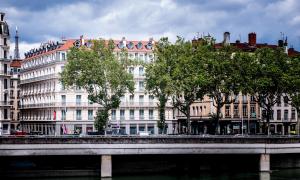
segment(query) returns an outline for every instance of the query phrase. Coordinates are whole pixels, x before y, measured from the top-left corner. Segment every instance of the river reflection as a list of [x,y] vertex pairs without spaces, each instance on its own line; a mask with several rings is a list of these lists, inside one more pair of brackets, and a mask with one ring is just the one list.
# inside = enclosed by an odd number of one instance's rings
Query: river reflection
[[[256,172],[250,173],[234,173],[232,172],[228,173],[224,172],[220,173],[216,172],[202,172],[196,175],[195,174],[191,175],[187,174],[183,175],[174,175],[170,174],[170,175],[165,174],[159,175],[148,174],[140,175],[116,175],[112,178],[89,177],[55,177],[29,178],[35,180],[58,180],[62,179],[67,180],[300,180],[300,169],[287,169],[285,170],[275,170],[270,173],[254,173]],[[23,180],[27,178],[22,178]]]

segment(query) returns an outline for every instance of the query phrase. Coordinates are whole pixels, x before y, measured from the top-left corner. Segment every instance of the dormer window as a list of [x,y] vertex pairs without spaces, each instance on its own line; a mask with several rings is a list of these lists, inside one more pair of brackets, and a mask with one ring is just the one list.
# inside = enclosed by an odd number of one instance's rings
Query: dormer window
[[138,49],[142,49],[143,44],[141,43],[143,42],[138,42],[137,47]]
[[86,43],[86,47],[91,48],[92,47],[92,43],[93,42],[89,41]]
[[133,42],[129,42],[127,45],[128,50],[129,49],[133,49],[134,45]]
[[152,50],[153,45],[152,47],[152,43],[148,42],[150,43],[147,43],[146,48],[150,50],[151,48]]
[[124,47],[123,41],[120,41],[118,45],[119,48],[121,49],[125,48]]
[[80,44],[80,40],[76,40],[74,43],[74,46],[78,48],[79,48],[81,43]]

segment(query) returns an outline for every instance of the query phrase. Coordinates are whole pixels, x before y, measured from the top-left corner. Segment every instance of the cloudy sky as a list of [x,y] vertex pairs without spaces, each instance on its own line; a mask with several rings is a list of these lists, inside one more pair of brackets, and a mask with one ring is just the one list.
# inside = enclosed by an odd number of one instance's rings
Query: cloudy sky
[[199,33],[204,34],[209,33],[216,38],[218,42],[222,41],[223,32],[228,31],[231,33],[231,41],[241,38],[241,42],[246,42],[248,32],[257,32],[257,41],[263,43],[276,44],[282,33],[288,36],[289,45],[300,50],[300,0],[190,0],[121,0],[53,0],[0,0],[0,11],[4,11],[11,30],[12,38],[14,35],[15,26],[19,26],[21,57],[24,52],[34,47],[38,47],[40,43],[50,40],[58,40],[62,37],[71,38],[78,38],[82,35],[87,38],[110,38],[119,39],[124,36],[128,39],[141,40],[146,40],[153,36],[156,40],[163,36],[167,36],[172,40],[176,39],[177,35],[185,37],[187,39],[191,39]]

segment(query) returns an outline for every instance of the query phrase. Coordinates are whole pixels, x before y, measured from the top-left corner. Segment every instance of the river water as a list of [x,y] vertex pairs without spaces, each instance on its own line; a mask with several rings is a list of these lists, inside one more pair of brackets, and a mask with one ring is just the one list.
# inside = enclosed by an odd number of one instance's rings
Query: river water
[[[179,175],[165,174],[160,174],[156,175],[152,173],[151,174],[135,175],[117,175],[111,178],[104,178],[101,180],[300,180],[300,169],[285,169],[283,170],[275,170],[268,174],[268,173],[261,174],[257,172],[241,173],[234,173],[232,172],[228,173],[224,172],[220,173],[216,172],[201,172],[198,174],[192,173],[194,174],[183,174]],[[41,177],[29,178],[35,180],[58,180],[62,179],[67,180],[97,180],[102,179],[98,176],[90,177],[68,177],[63,176],[59,177],[47,177],[39,178]],[[28,178],[18,178],[23,180]]]

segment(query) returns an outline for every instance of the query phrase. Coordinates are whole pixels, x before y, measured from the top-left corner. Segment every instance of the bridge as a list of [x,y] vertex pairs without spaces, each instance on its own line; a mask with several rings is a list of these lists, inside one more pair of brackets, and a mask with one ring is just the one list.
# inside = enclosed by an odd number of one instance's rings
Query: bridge
[[291,154],[300,153],[300,140],[299,136],[289,137],[284,136],[280,137],[262,137],[258,136],[240,137],[212,136],[208,137],[198,136],[148,136],[144,137],[134,136],[101,136],[95,137],[91,136],[85,137],[47,137],[0,137],[0,156],[24,156],[79,155],[99,155],[99,163],[101,163],[101,177],[112,177],[112,156],[117,155],[138,155],[161,154],[256,154],[260,156],[260,165],[259,170],[263,172],[270,172],[270,155],[275,154]]

